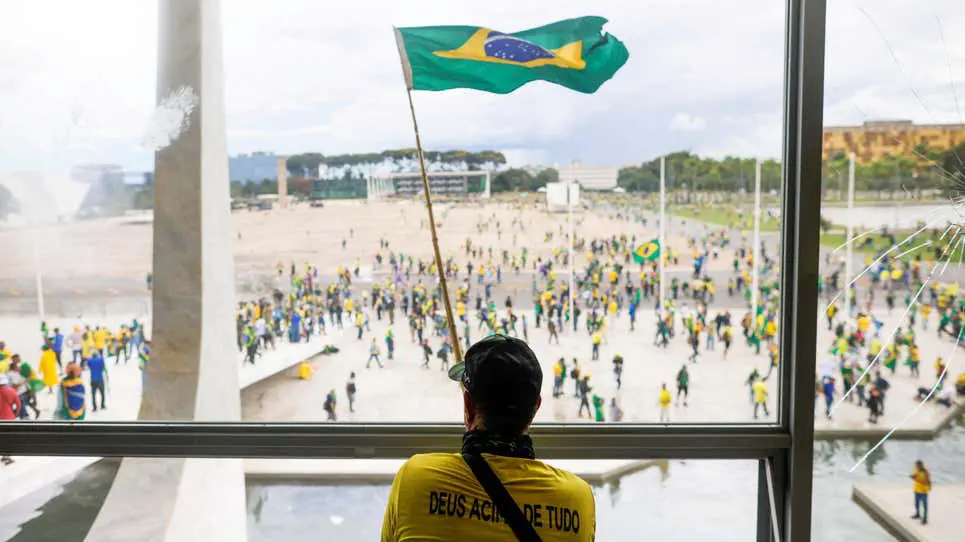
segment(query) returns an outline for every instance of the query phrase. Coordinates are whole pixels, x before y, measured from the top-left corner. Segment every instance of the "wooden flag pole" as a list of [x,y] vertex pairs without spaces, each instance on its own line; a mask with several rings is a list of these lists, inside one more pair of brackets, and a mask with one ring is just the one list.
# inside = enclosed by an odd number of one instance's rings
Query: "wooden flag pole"
[[407,93],[414,130],[425,198],[428,214],[435,263],[442,291],[442,295],[447,318],[450,337],[456,362],[461,362],[463,358],[462,351],[455,325],[444,269],[439,246],[426,169],[419,131],[410,88],[407,87]]

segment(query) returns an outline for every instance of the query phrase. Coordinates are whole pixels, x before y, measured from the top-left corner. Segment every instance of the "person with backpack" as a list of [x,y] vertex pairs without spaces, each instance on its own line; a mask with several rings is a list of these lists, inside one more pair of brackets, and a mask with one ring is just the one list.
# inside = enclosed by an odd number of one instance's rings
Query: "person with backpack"
[[323,409],[324,409],[327,415],[327,421],[336,421],[336,396],[335,389],[331,389],[327,395],[323,405]]
[[581,371],[577,359],[573,357],[573,367],[570,372],[570,377],[574,382],[574,397],[579,397],[580,391],[580,375]]

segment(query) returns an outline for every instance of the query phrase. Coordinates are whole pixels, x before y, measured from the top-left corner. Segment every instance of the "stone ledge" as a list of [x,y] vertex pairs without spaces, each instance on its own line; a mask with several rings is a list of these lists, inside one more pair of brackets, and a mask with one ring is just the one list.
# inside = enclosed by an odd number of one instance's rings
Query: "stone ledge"
[[959,540],[965,530],[965,516],[961,513],[965,506],[965,485],[942,485],[934,487],[929,497],[929,525],[923,525],[910,517],[913,510],[913,497],[910,482],[902,484],[884,484],[853,486],[852,500],[868,513],[871,517],[897,539],[903,542],[941,542]]

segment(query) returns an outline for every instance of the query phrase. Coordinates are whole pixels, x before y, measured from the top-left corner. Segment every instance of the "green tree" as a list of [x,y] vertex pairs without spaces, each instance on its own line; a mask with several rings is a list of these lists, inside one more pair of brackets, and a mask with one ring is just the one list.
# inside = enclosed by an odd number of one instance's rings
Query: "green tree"
[[536,188],[547,185],[548,183],[559,182],[559,172],[553,168],[546,168],[538,172],[534,180]]
[[521,191],[531,191],[535,189],[536,185],[536,181],[535,177],[525,170],[521,169],[512,168],[500,172],[495,175],[492,180],[492,186],[491,188],[493,192]]

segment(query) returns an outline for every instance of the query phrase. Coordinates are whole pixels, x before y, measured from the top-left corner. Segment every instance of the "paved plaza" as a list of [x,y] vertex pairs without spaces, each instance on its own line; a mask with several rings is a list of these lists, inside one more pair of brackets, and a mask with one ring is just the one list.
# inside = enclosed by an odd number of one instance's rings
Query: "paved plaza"
[[943,542],[961,539],[965,528],[965,517],[961,513],[965,506],[965,485],[941,485],[934,487],[929,497],[928,525],[924,525],[910,517],[914,511],[913,502],[913,495],[908,484],[868,484],[854,487],[852,499],[858,504],[876,521],[898,540],[902,542]]
[[[246,389],[243,395],[244,419],[270,421],[284,420],[317,421],[326,419],[320,403],[332,388],[339,395],[338,421],[365,422],[391,421],[456,422],[462,420],[461,397],[458,385],[447,378],[438,359],[432,357],[429,369],[424,369],[421,350],[410,340],[407,327],[398,321],[393,329],[397,339],[396,360],[386,361],[383,346],[383,370],[374,362],[365,369],[371,337],[383,338],[387,324],[376,322],[360,341],[350,332],[335,343],[341,350],[337,355],[316,358],[318,370],[311,381],[303,381],[281,374]],[[576,356],[584,373],[590,372],[592,392],[609,401],[616,397],[627,422],[657,423],[659,419],[658,390],[663,382],[673,391],[676,374],[691,353],[681,336],[664,349],[653,345],[655,318],[653,311],[644,311],[632,333],[625,314],[611,324],[598,361],[591,361],[591,344],[584,328],[577,333],[562,332],[559,343],[548,344],[546,328],[529,328],[530,343],[543,364],[543,404],[536,416],[536,422],[590,422],[589,417],[578,418],[579,400],[574,397],[574,380],[566,378],[564,398],[552,398],[552,366],[559,357],[566,357],[568,367]],[[740,336],[725,361],[719,342],[713,352],[702,349],[697,363],[686,363],[691,379],[688,406],[671,405],[671,423],[734,422],[775,422],[775,412],[755,420],[746,379],[754,367],[765,374],[769,362],[765,351],[755,356]],[[886,410],[876,426],[867,422],[867,410],[845,401],[829,422],[823,418],[823,399],[816,409],[816,430],[845,430],[858,435],[890,429],[907,415],[917,403],[915,396],[918,386],[931,387],[934,382],[930,365],[939,354],[948,361],[954,342],[929,333],[919,333],[923,365],[920,379],[913,378],[903,365],[894,377],[884,373],[893,386],[887,397]],[[928,403],[902,425],[904,430],[930,430],[942,423],[954,410]],[[349,411],[343,389],[350,372],[358,374],[358,393],[354,413]],[[626,358],[621,390],[617,390],[611,360],[617,352]],[[770,407],[776,404],[776,372],[768,381]],[[830,343],[831,334],[824,328],[819,330],[819,352]],[[965,369],[965,357],[952,358],[950,374]],[[483,338],[473,325],[472,340]],[[886,331],[895,319],[884,318]],[[528,321],[534,322],[532,312],[526,311]]]

